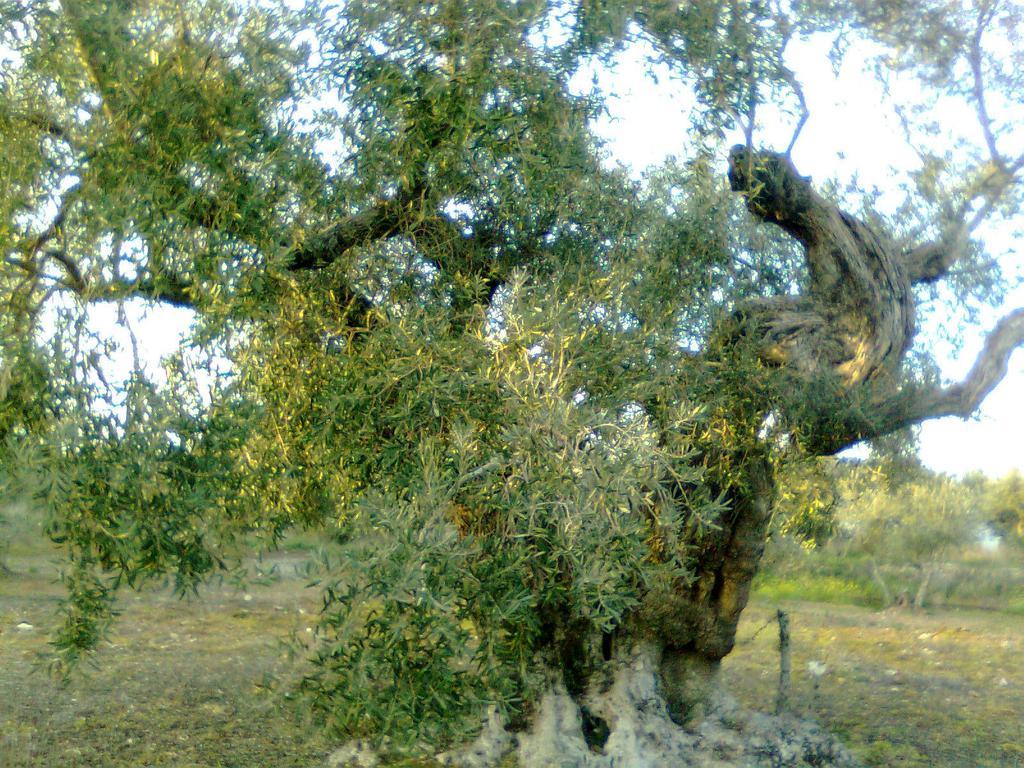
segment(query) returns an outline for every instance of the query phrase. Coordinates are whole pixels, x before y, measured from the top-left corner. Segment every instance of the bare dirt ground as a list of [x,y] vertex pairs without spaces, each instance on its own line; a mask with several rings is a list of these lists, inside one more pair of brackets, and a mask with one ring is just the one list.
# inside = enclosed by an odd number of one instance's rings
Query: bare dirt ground
[[[122,615],[92,665],[65,686],[55,683],[37,663],[55,621],[54,610],[60,591],[46,558],[9,556],[12,573],[0,576],[0,768],[55,766],[71,768],[315,768],[336,745],[298,716],[282,693],[302,668],[288,656],[287,639],[294,634],[306,637],[318,604],[315,590],[307,590],[298,563],[305,556],[298,551],[283,558],[273,579],[240,590],[225,584],[206,590],[199,600],[181,601],[162,588],[124,596]],[[1024,618],[992,612],[881,613],[858,607],[793,601],[783,604],[792,620],[794,670],[792,700],[795,711],[834,729],[869,766],[933,766],[937,768],[1011,768],[1024,763]],[[740,644],[724,665],[723,681],[744,705],[772,710],[778,667],[773,603],[755,598],[739,631]],[[826,666],[816,685],[807,667],[811,661]]]

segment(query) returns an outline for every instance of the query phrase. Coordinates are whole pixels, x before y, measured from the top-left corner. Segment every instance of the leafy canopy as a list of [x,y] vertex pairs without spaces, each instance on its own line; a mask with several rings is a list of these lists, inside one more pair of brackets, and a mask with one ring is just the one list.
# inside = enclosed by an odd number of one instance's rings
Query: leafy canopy
[[[116,589],[166,575],[185,593],[238,556],[237,542],[254,534],[272,543],[295,526],[332,530],[345,549],[323,576],[324,606],[306,692],[335,728],[353,734],[391,733],[395,743],[439,743],[468,734],[486,704],[520,712],[542,677],[537,655],[558,633],[608,631],[622,624],[655,581],[691,577],[702,531],[718,527],[745,456],[795,457],[786,424],[764,420],[781,387],[778,375],[739,340],[714,335],[721,322],[742,300],[796,293],[808,279],[798,247],[780,233],[756,225],[724,184],[721,141],[737,125],[752,134],[761,104],[798,114],[804,97],[783,56],[789,40],[825,30],[835,34],[837,57],[850,37],[878,37],[891,61],[953,97],[973,43],[959,32],[959,11],[932,10],[914,27],[918,4],[791,3],[456,2],[236,3],[229,0],[0,0],[0,297],[0,449],[12,488],[47,508],[50,535],[66,555],[66,622],[54,644],[64,662],[95,646],[113,613]],[[572,87],[573,74],[642,38],[695,95],[691,133],[679,137],[679,156],[636,181],[607,159],[592,128],[609,95]],[[958,201],[977,211],[977,188],[1002,184],[981,158],[926,155],[917,181],[925,204],[880,217],[901,238],[942,230]],[[131,375],[111,375],[114,344],[94,318],[102,306],[113,306],[123,327],[143,308],[171,306],[189,314],[190,334],[157,376],[139,363],[147,339],[130,334]],[[985,10],[1010,39],[1021,21],[1011,5]],[[1014,74],[983,59],[1006,98],[1022,89]],[[993,285],[988,267],[956,282],[958,291]]]

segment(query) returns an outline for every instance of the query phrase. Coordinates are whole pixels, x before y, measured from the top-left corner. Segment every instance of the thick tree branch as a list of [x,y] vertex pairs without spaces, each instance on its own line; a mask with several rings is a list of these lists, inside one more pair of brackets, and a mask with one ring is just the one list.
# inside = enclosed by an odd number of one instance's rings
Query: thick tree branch
[[875,438],[933,419],[951,416],[969,418],[1006,375],[1011,355],[1024,345],[1024,307],[1011,313],[999,321],[986,338],[984,346],[970,371],[962,381],[942,388],[904,387],[893,393],[884,387],[863,387],[853,391],[834,390],[831,397],[823,397],[805,409],[816,413],[805,413],[802,443],[807,450],[818,455],[830,455],[863,440]]
[[729,177],[732,188],[745,196],[748,210],[763,221],[778,225],[805,246],[811,279],[810,292],[824,301],[839,298],[852,287],[859,292],[873,293],[877,277],[870,251],[882,251],[883,243],[869,228],[815,192],[810,183],[810,178],[799,174],[789,158],[779,153],[750,150],[740,144],[731,149],[729,160]]
[[[739,308],[765,362],[788,369],[792,383],[779,404],[809,452],[828,455],[861,440],[881,436],[928,419],[952,415],[968,417],[1006,374],[1009,357],[1024,341],[1024,308],[1005,316],[988,335],[982,352],[966,379],[949,387],[934,389],[897,385],[897,372],[913,333],[914,309],[910,294],[910,280],[946,272],[953,262],[941,248],[920,249],[901,259],[867,227],[815,193],[785,155],[733,148],[728,175],[733,188],[745,196],[748,208],[756,217],[784,228],[805,246],[812,281],[805,295],[755,300]],[[989,190],[985,206],[976,211],[966,226],[982,218],[998,196],[991,189],[1005,190],[1024,163],[1024,159],[1000,172],[996,180],[986,177],[979,185]]]
[[381,202],[363,212],[346,217],[308,238],[293,251],[288,262],[288,269],[292,271],[319,269],[334,263],[353,247],[384,239],[397,232],[401,223],[401,201],[396,199]]
[[81,196],[81,183],[74,185],[65,192],[54,217],[46,228],[36,236],[29,239],[21,249],[28,257],[33,257],[46,245],[61,232],[70,210]]
[[381,201],[364,211],[344,218],[308,239],[292,252],[287,268],[292,271],[321,269],[335,262],[351,249],[396,236],[406,236],[427,261],[450,279],[475,274],[484,279],[489,298],[504,278],[503,266],[494,256],[494,249],[499,243],[499,237],[490,231],[468,232],[456,221],[437,211],[437,202],[429,200],[426,191],[418,193],[402,193],[393,199]]
[[738,312],[755,326],[746,330],[757,335],[763,361],[775,365],[784,365],[808,378],[816,378],[830,370],[850,387],[880,375],[891,376],[897,369],[914,332],[914,311],[909,283],[901,261],[886,242],[864,224],[815,192],[808,177],[800,175],[786,155],[735,146],[729,154],[729,177],[732,188],[744,196],[748,210],[761,220],[781,227],[804,246],[811,281],[803,295],[755,301],[740,307]]
[[1010,357],[1024,342],[1024,307],[1014,311],[1000,320],[986,338],[983,349],[971,370],[963,381],[937,391],[930,396],[920,398],[916,406],[912,411],[913,423],[937,417],[955,415],[967,419],[1006,375]]
[[488,274],[497,268],[490,252],[498,242],[498,238],[487,232],[465,232],[457,222],[436,210],[439,202],[430,200],[425,190],[401,193],[393,199],[380,201],[364,211],[344,218],[309,238],[293,251],[287,267],[293,271],[323,268],[333,263],[352,248],[399,235],[407,236],[433,265],[446,274],[467,273]]

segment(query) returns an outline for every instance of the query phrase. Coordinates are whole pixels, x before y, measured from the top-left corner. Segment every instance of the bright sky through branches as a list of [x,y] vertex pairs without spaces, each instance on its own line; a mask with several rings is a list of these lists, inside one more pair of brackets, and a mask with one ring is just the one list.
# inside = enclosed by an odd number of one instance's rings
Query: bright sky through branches
[[[894,181],[918,160],[903,136],[901,126],[879,83],[855,64],[856,56],[850,55],[837,77],[827,63],[828,40],[792,44],[790,62],[801,82],[811,114],[792,153],[797,169],[817,179],[833,176],[841,181],[855,180],[865,188],[878,188],[883,206],[888,195],[897,196]],[[608,101],[610,116],[597,127],[613,158],[625,164],[639,177],[645,168],[683,151],[687,137],[688,92],[669,78],[667,70],[653,70],[641,45],[620,53],[612,69],[581,72],[576,84],[583,90],[595,79],[601,89],[617,94]],[[950,417],[926,422],[921,429],[921,459],[934,470],[957,474],[979,469],[996,478],[1015,468],[1024,470],[1024,452],[1019,443],[1024,431],[1024,355],[1019,350],[1011,359],[1008,374],[971,420]],[[923,317],[918,340],[936,351],[944,376],[957,381],[966,374],[981,349],[984,335],[1005,312],[1024,305],[1024,286],[1010,290],[1002,307],[983,311],[979,325],[964,327],[960,350],[936,340],[938,324],[957,323],[956,317]],[[1014,253],[1011,235],[996,225],[979,229],[991,257],[998,258],[1011,279],[1024,273],[1024,253]],[[951,133],[981,140],[973,111],[952,104],[937,116]],[[758,126],[753,143],[777,150],[787,146],[795,120],[780,116],[777,125]],[[738,131],[733,139],[740,144],[744,139]],[[899,94],[900,82],[889,84]]]
[[[856,56],[850,55],[837,78],[827,62],[828,42],[793,42],[790,63],[802,84],[811,115],[792,154],[797,167],[817,181],[831,177],[881,191],[880,205],[897,196],[896,183],[918,160],[904,138],[899,121],[877,81],[856,64]],[[574,82],[581,92],[595,85],[614,96],[608,100],[609,116],[597,126],[612,160],[627,165],[635,175],[673,154],[686,154],[690,93],[649,61],[644,45],[636,43],[619,54],[613,67],[582,71]],[[1018,446],[1018,435],[1024,434],[1024,409],[1019,398],[1024,389],[1024,355],[1019,352],[1011,360],[1009,373],[971,421],[949,418],[925,423],[921,435],[921,458],[933,469],[958,474],[977,468],[996,477],[1015,467],[1024,470],[1024,452]],[[938,325],[954,326],[960,318],[924,316],[919,339],[937,351],[943,374],[952,380],[964,376],[980,350],[984,333],[1009,309],[1024,305],[1024,287],[1009,291],[1004,307],[983,312],[979,325],[965,327],[960,350],[936,340]],[[188,324],[188,311],[155,307],[140,317],[138,311],[128,311],[129,321],[139,341],[148,373],[158,375],[160,358],[175,351]],[[753,142],[771,149],[785,149],[795,119],[780,114],[774,118],[764,109]],[[1023,254],[1012,253],[1013,237],[995,226],[981,228],[990,256],[999,258],[1011,275],[1021,272]],[[129,371],[131,365],[130,346],[111,306],[91,309],[96,328],[110,328],[110,335],[122,341],[123,353],[114,363]],[[973,139],[980,132],[971,110],[952,106],[937,116],[955,134]],[[889,84],[898,99],[902,84],[898,81]],[[738,131],[734,141],[743,141]]]

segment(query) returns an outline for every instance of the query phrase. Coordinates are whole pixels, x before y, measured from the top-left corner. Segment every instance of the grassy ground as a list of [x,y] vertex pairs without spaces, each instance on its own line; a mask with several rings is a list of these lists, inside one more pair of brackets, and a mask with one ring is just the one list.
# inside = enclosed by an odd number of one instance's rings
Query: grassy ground
[[[282,642],[293,632],[304,633],[315,605],[315,595],[302,595],[302,582],[294,578],[240,592],[230,588],[211,589],[201,601],[183,602],[161,589],[129,596],[108,644],[97,654],[95,667],[60,687],[37,664],[37,654],[46,648],[46,636],[54,621],[53,608],[59,589],[38,567],[36,575],[19,568],[17,559],[8,558],[16,574],[0,580],[0,768],[58,767],[77,768],[200,768],[309,768],[322,765],[331,745],[293,713],[281,698],[262,687],[268,679],[295,673]],[[17,630],[20,621],[33,625],[32,630]]]
[[[97,666],[62,688],[37,669],[37,654],[45,648],[59,591],[45,556],[13,547],[6,560],[13,573],[0,577],[0,768],[51,766],[110,768],[290,768],[322,766],[333,745],[294,714],[279,696],[260,687],[270,677],[286,680],[298,670],[281,643],[292,633],[305,634],[317,601],[294,568],[304,555],[301,549],[283,555],[279,578],[243,592],[226,586],[210,589],[201,601],[181,602],[160,589],[129,596],[110,641],[96,657]],[[740,643],[723,668],[726,685],[747,705],[769,710],[773,707],[778,663],[773,615],[778,604],[791,614],[794,658],[793,708],[834,730],[871,766],[934,766],[938,768],[1005,768],[1024,765],[1024,622],[1020,616],[990,612],[883,613],[856,606],[759,598],[748,608],[739,632]],[[805,666],[813,659],[828,666],[816,691]],[[30,631],[15,628],[22,620],[34,626]]]
[[[729,689],[746,705],[770,710],[774,705],[778,676],[777,627],[773,620],[776,606],[790,613],[793,657],[792,708],[834,731],[870,766],[912,766],[943,768],[1010,768],[1024,765],[1024,620],[1019,616],[995,612],[938,611],[934,612],[878,611],[856,606],[793,601],[771,602],[756,596],[740,624],[738,649],[724,663],[724,679]],[[814,660],[827,666],[816,687],[807,665]],[[748,641],[767,622],[768,626]]]

